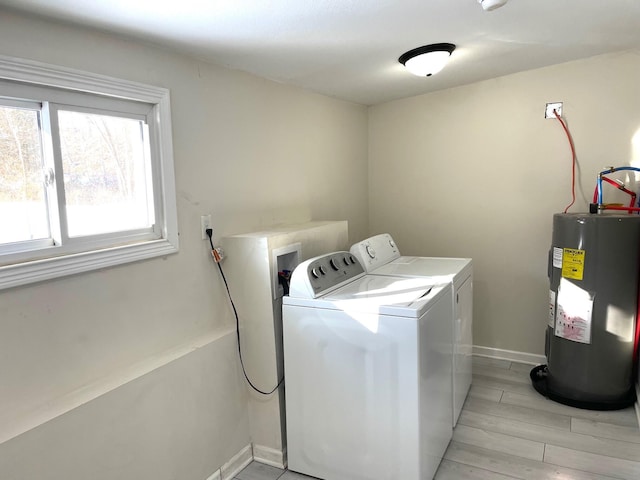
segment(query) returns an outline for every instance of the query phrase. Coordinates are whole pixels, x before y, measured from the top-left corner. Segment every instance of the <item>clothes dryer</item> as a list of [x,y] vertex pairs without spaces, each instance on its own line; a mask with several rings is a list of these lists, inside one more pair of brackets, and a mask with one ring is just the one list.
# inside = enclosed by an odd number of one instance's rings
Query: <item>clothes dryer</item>
[[456,258],[401,256],[398,248],[391,236],[387,233],[371,237],[353,245],[349,251],[361,262],[367,274],[391,276],[422,277],[432,282],[448,282],[452,284],[451,297],[454,312],[451,320],[453,324],[452,409],[453,426],[456,425],[472,381],[472,343],[473,291],[473,273],[472,260],[468,258]]
[[436,284],[423,278],[366,275],[358,260],[348,252],[336,252],[301,263],[293,272],[290,283],[290,295],[283,298],[283,325],[288,466],[291,470],[327,480],[423,480],[433,478],[452,435],[451,403],[452,335],[451,284]]

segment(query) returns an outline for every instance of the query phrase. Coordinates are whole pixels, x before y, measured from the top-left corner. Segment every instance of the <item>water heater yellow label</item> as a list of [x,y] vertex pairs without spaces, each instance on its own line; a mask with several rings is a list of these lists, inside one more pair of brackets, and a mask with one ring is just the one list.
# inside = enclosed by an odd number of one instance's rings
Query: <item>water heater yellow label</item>
[[562,265],[562,277],[570,279],[582,280],[583,278],[585,255],[585,251],[576,249],[564,248],[563,250]]

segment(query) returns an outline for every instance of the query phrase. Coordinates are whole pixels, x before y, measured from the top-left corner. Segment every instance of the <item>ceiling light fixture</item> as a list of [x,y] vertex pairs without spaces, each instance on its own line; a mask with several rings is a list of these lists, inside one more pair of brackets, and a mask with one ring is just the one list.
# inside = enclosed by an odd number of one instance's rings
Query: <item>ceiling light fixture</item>
[[508,0],[478,0],[478,3],[480,3],[484,11],[491,11],[495,9],[499,8],[503,6],[507,3]]
[[399,57],[398,61],[406,67],[413,74],[419,76],[430,76],[439,72],[444,68],[452,52],[455,50],[456,46],[450,43],[439,43],[424,46],[413,49],[405,53]]

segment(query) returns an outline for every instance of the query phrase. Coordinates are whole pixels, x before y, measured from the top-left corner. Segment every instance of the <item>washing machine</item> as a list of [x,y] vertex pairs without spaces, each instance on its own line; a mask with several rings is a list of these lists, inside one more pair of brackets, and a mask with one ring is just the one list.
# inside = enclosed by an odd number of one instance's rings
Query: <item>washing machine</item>
[[454,308],[451,320],[453,324],[452,407],[453,426],[456,425],[472,381],[472,344],[473,290],[473,273],[472,260],[468,258],[454,258],[401,256],[398,248],[391,236],[385,233],[367,239],[353,245],[349,250],[361,263],[368,274],[391,276],[424,277],[433,282],[448,282],[452,284],[451,299]]
[[451,283],[437,284],[424,278],[367,275],[359,261],[350,252],[336,252],[303,262],[294,271],[290,280],[290,294],[283,298],[283,331],[288,469],[325,480],[425,480],[433,477],[452,436],[451,402],[452,348]]

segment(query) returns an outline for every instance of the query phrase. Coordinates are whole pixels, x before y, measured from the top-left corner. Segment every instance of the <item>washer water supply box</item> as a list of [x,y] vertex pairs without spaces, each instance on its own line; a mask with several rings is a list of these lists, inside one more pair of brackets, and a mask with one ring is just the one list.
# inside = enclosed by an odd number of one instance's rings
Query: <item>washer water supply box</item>
[[[223,266],[239,319],[239,332],[245,369],[248,377],[255,386],[266,392],[272,391],[284,375],[282,340],[282,300],[285,290],[286,277],[300,262],[322,254],[346,248],[348,240],[348,221],[315,221],[298,224],[277,226],[259,231],[225,237],[220,241],[225,253]],[[282,386],[270,395],[262,395],[249,389],[250,432],[253,444],[253,458],[282,467],[286,466],[286,449],[284,390]]]

